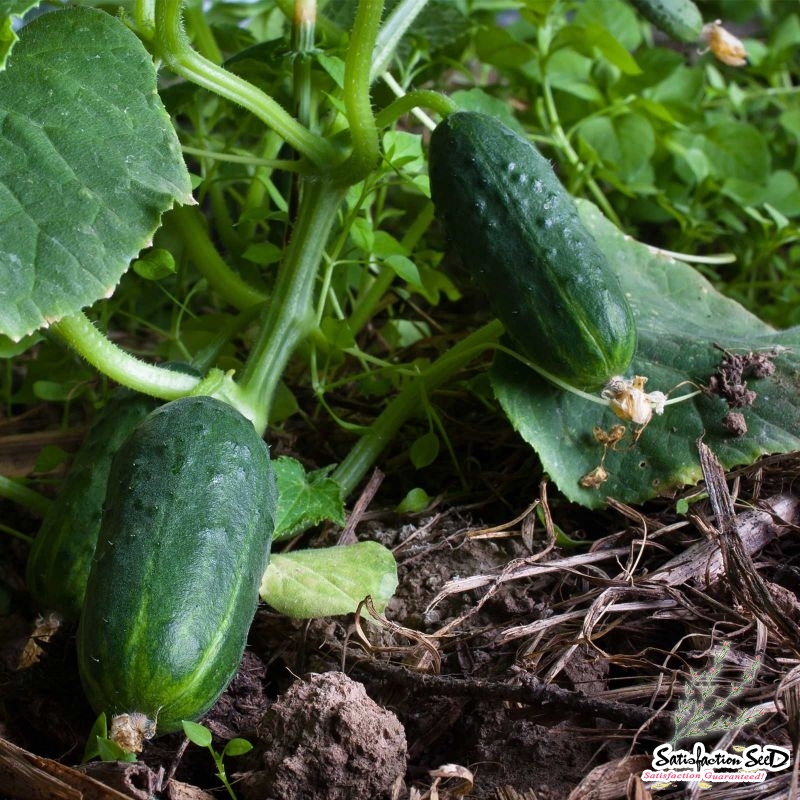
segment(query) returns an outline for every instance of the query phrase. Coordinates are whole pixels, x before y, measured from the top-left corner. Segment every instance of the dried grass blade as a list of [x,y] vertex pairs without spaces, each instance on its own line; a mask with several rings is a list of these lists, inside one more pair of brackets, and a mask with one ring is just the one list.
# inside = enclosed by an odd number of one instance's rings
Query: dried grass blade
[[710,499],[716,518],[716,526],[707,525],[708,532],[718,543],[722,554],[726,577],[731,591],[737,601],[759,619],[798,653],[800,653],[800,607],[795,598],[793,603],[788,593],[777,593],[778,587],[770,587],[757,572],[751,559],[745,550],[738,532],[732,499],[728,490],[723,469],[715,455],[702,441],[698,441],[700,461]]

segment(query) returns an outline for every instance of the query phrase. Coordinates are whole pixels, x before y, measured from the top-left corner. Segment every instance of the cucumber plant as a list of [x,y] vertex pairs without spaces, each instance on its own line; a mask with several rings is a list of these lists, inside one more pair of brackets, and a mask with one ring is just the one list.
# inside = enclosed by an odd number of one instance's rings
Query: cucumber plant
[[206,395],[173,400],[150,413],[135,429],[113,456],[95,557],[90,571],[77,636],[80,675],[86,694],[96,711],[138,719],[164,733],[179,730],[184,719],[195,720],[207,711],[237,672],[257,605],[260,583],[269,559],[277,499],[268,448],[249,421],[229,405]]
[[[735,347],[792,346],[796,333],[776,334],[720,300],[697,276],[604,228],[584,205],[573,206],[569,195],[584,191],[616,222],[615,202],[663,207],[688,219],[693,191],[670,206],[654,185],[636,182],[648,168],[636,160],[616,183],[602,159],[656,124],[678,128],[665,136],[681,177],[730,163],[710,147],[705,163],[681,118],[695,101],[694,84],[675,68],[658,87],[645,82],[677,62],[664,52],[645,70],[640,39],[610,33],[597,21],[605,3],[532,4],[520,25],[496,26],[482,7],[461,23],[456,15],[436,70],[434,25],[405,36],[423,13],[424,1],[401,0],[385,15],[381,0],[360,0],[354,14],[315,15],[315,4],[302,0],[250,9],[246,25],[216,24],[240,9],[210,7],[207,14],[179,0],[134,0],[120,17],[83,5],[42,14],[5,38],[0,75],[0,163],[15,166],[0,173],[0,322],[4,351],[25,358],[29,374],[62,344],[83,358],[81,384],[94,387],[96,375],[163,404],[103,454],[115,464],[78,637],[87,695],[98,710],[141,713],[169,731],[206,709],[234,670],[255,601],[251,584],[276,608],[301,616],[352,611],[367,593],[385,604],[396,582],[395,562],[386,547],[336,548],[282,553],[263,571],[267,523],[260,534],[216,519],[219,509],[251,508],[238,487],[222,480],[223,457],[196,441],[191,414],[235,412],[204,428],[208,442],[263,440],[298,406],[291,385],[302,383],[318,403],[306,420],[335,419],[356,439],[334,468],[299,476],[296,463],[276,462],[278,499],[267,492],[267,462],[239,464],[268,517],[282,521],[273,541],[329,518],[343,522],[343,505],[403,426],[467,366],[496,353],[490,376],[500,404],[570,499],[596,506],[603,496],[578,482],[599,460],[594,415],[625,411],[641,427],[649,410],[657,416],[635,444],[648,454],[647,467],[619,469],[610,442],[602,456],[615,497],[640,500],[695,476],[688,450],[700,424],[720,438],[714,398],[694,398],[673,415],[662,393],[688,380],[698,382],[713,372],[714,338]],[[191,635],[165,618],[144,619],[140,609],[162,591],[166,607],[185,610],[191,600],[186,553],[175,552],[165,529],[206,528],[209,553],[245,559],[252,589],[223,585],[231,604],[208,615],[213,625],[232,630],[231,640],[204,640],[196,663],[180,664],[172,636]],[[429,129],[432,197],[469,267],[471,258],[492,262],[497,278],[477,274],[498,318],[458,327],[436,358],[401,360],[402,347],[433,336],[435,314],[404,315],[419,302],[457,301],[462,287],[438,266],[441,257],[424,147]],[[492,68],[516,70],[492,44],[511,41],[528,60],[516,90],[537,86],[515,118],[503,88],[444,93],[410,88],[419,81],[441,81],[461,36]],[[725,463],[797,444],[797,430],[774,430],[792,414],[793,357],[777,358],[779,410],[757,420],[747,446],[728,446]],[[371,420],[339,419],[328,394],[356,382],[380,410]],[[499,116],[562,160],[558,178],[522,138],[498,128]],[[226,491],[212,503],[193,494],[199,475],[219,478]],[[0,491],[37,511],[46,505],[25,487],[0,482]],[[631,123],[630,97],[639,93],[656,122]],[[203,365],[199,377],[170,371],[160,364],[175,357]],[[141,467],[155,468],[174,496],[162,498]],[[608,114],[579,105],[605,92],[611,104]],[[131,262],[150,247],[172,258],[146,260],[130,271]],[[167,696],[149,678],[155,661],[175,669],[159,677]],[[216,592],[207,574],[198,581],[201,604]],[[115,560],[115,547],[138,565],[129,576]],[[551,204],[528,217],[518,209],[538,198]],[[169,459],[192,460],[186,476],[172,473]],[[674,108],[658,101],[681,90],[689,97]],[[155,565],[150,549],[172,554],[172,564]],[[714,196],[744,191],[741,176]],[[56,570],[37,568],[33,560],[31,584]],[[128,508],[120,486],[128,483],[137,506]],[[23,15],[33,4],[19,0],[8,13]],[[335,604],[326,599],[327,580],[337,582]],[[129,676],[119,655],[137,653]],[[658,453],[659,437],[670,437],[669,453]],[[425,436],[441,432],[430,413]],[[717,144],[718,129],[706,125],[708,142]],[[526,272],[532,251],[542,269]],[[102,588],[111,581],[127,587],[119,593]],[[472,214],[483,193],[486,214]],[[414,111],[414,126],[396,123]],[[508,152],[524,169],[510,170]]]

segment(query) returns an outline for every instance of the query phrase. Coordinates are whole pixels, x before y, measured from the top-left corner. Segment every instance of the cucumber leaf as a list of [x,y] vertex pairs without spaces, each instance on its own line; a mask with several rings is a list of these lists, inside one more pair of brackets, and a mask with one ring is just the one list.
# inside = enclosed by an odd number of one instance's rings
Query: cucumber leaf
[[344,501],[341,488],[337,482],[328,477],[329,469],[318,470],[306,473],[302,465],[295,459],[282,455],[273,462],[279,499],[277,508],[273,541],[285,539],[324,521],[330,521],[341,526],[345,524]]
[[378,612],[382,611],[395,591],[397,584],[397,568],[392,552],[376,542],[366,541],[350,545],[294,551],[282,554],[273,553],[260,587],[260,597],[278,612],[294,618],[305,619],[353,613],[364,598],[370,595]]
[[[589,202],[578,203],[581,216],[606,254],[632,306],[638,329],[637,351],[627,377],[639,375],[648,377],[647,390],[668,392],[686,380],[705,385],[724,356],[719,347],[731,352],[745,354],[754,351],[774,352],[775,373],[771,377],[747,380],[747,388],[758,393],[753,405],[738,410],[744,415],[748,430],[743,436],[732,435],[722,423],[729,406],[720,398],[701,394],[685,402],[667,406],[662,416],[655,416],[634,445],[630,434],[614,449],[609,449],[602,464],[610,477],[594,489],[580,485],[581,478],[597,467],[603,458],[603,449],[592,433],[596,425],[607,431],[620,421],[611,410],[554,387],[515,358],[500,353],[492,366],[491,377],[496,396],[512,424],[537,453],[546,472],[568,499],[591,508],[603,506],[608,496],[634,505],[702,479],[696,443],[701,436],[727,469],[753,462],[762,455],[800,450],[800,327],[777,332],[732,300],[721,296],[699,272],[625,236]],[[693,389],[685,385],[670,395],[676,397]]]
[[0,75],[0,332],[16,341],[111,294],[134,257],[151,241],[162,214],[176,202],[192,203],[190,179],[174,129],[157,93],[154,61],[137,37],[118,19],[96,9],[73,8],[44,14],[21,29],[20,38]]
[[41,0],[0,0],[0,71],[4,68],[9,54],[19,38],[15,30],[15,20],[21,19],[26,13],[40,5]]

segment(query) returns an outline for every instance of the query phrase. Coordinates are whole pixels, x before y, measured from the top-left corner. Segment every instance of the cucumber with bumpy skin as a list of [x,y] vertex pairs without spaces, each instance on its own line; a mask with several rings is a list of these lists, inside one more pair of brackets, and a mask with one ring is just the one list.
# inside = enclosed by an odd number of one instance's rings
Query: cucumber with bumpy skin
[[629,0],[640,14],[657,28],[674,40],[690,44],[700,41],[703,24],[703,19],[700,10],[692,0]]
[[[137,424],[164,401],[120,387],[114,390],[106,403],[93,419],[83,442],[73,458],[61,489],[49,509],[33,542],[26,567],[26,584],[39,609],[45,612],[55,612],[66,623],[76,622],[80,612],[99,530],[107,480],[113,456]],[[199,376],[198,372],[188,364],[170,363],[164,368]]]
[[211,707],[237,671],[257,605],[260,582],[268,562],[277,498],[268,448],[251,423],[231,406],[209,397],[186,397],[163,405],[140,423],[115,455],[110,472],[101,528],[78,630],[79,669],[84,690],[95,711],[156,722],[159,734],[181,729],[181,720],[195,720]]
[[632,312],[608,261],[580,219],[574,201],[559,182],[550,165],[528,141],[492,117],[476,112],[455,112],[444,119],[434,130],[430,141],[429,166],[432,198],[445,229],[469,272],[486,295],[492,308],[519,351],[542,371],[578,389],[594,390],[603,386],[611,377],[625,372],[633,356],[637,337]]
[[97,540],[107,479],[113,455],[137,424],[159,405],[160,401],[127,389],[116,389],[94,419],[81,446],[75,454],[61,489],[44,518],[32,545],[27,564],[26,583],[39,609],[48,612],[55,612],[66,622],[76,621],[80,613],[91,563]]

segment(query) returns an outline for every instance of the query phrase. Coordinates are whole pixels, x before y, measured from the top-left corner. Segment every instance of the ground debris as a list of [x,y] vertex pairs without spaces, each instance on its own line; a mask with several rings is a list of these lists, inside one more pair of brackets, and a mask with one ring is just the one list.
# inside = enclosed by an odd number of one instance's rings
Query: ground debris
[[757,393],[748,387],[747,378],[760,379],[772,376],[775,372],[774,359],[779,355],[779,350],[759,351],[744,353],[733,353],[715,344],[723,353],[723,357],[707,383],[701,389],[707,396],[717,396],[726,401],[729,411],[723,421],[724,427],[733,435],[742,436],[748,431],[744,415],[734,410],[752,406],[757,398]]
[[122,793],[84,773],[53,760],[40,757],[4,739],[0,739],[0,795],[15,800],[38,800],[38,798],[51,798],[55,800],[82,798],[86,800],[130,800],[131,794]]
[[[461,765],[472,774],[468,800],[588,800],[616,779],[629,781],[624,798],[678,800],[686,786],[648,787],[639,779],[656,746],[669,739],[671,716],[693,673],[702,673],[727,643],[720,685],[738,681],[754,663],[760,668],[735,702],[753,719],[720,746],[730,751],[765,741],[798,752],[800,662],[791,633],[775,617],[800,621],[797,576],[800,572],[800,454],[772,455],[721,476],[713,498],[729,496],[733,517],[724,537],[706,485],[687,488],[682,495],[636,507],[610,504],[603,512],[586,512],[547,492],[547,482],[536,473],[525,494],[483,516],[472,506],[440,506],[424,515],[372,514],[361,519],[356,535],[379,540],[395,552],[401,577],[398,593],[384,612],[388,624],[339,616],[304,623],[260,609],[239,677],[203,723],[214,732],[217,751],[235,734],[255,744],[252,753],[225,760],[239,800],[346,798],[350,800],[453,800],[468,782],[458,776],[434,778],[443,765]],[[5,663],[6,686],[0,698],[12,712],[3,722],[15,742],[76,763],[93,719],[87,706],[78,714],[62,699],[81,698],[74,667],[74,638],[61,633],[42,643],[41,658],[22,671]],[[151,767],[179,765],[160,793],[163,800],[225,796],[205,750],[192,746],[177,760],[182,738],[176,734],[148,742],[143,757]],[[790,796],[788,770],[748,787],[718,786],[702,790],[704,800],[757,800]],[[329,683],[320,704],[309,695],[322,675]],[[343,708],[370,724],[354,735]],[[23,641],[32,625],[6,632],[7,642]],[[248,795],[245,780],[273,780],[272,787],[254,783]],[[360,742],[354,756],[343,745]]]

